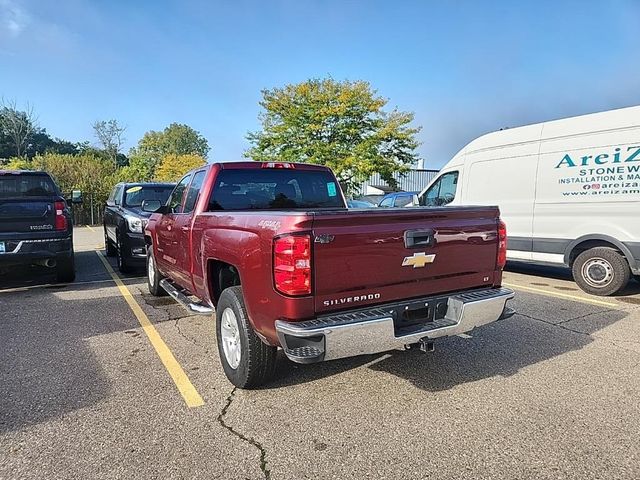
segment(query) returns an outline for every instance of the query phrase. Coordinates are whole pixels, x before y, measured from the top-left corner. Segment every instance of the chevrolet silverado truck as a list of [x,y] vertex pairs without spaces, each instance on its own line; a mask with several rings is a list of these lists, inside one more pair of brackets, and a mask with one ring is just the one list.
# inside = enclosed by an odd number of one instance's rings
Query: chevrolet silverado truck
[[0,170],[0,270],[21,265],[40,265],[54,270],[59,282],[72,282],[75,278],[75,271],[73,241],[73,227],[70,209],[59,188],[48,173],[40,171]]
[[515,294],[500,285],[506,257],[506,231],[497,207],[429,207],[349,210],[334,174],[326,167],[291,163],[234,162],[210,164],[186,174],[177,185],[165,205],[149,201],[144,208],[153,212],[146,227],[148,287],[152,295],[168,293],[194,314],[215,315],[219,356],[226,376],[238,388],[255,388],[267,382],[274,372],[278,347],[292,362],[309,363],[382,352],[401,347],[430,351],[436,338],[457,335],[513,314],[507,303]]

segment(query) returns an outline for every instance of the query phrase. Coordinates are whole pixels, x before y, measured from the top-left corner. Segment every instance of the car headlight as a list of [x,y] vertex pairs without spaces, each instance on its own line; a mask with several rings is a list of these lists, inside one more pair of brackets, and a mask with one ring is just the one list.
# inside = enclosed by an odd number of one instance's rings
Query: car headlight
[[143,227],[144,227],[142,219],[136,217],[130,216],[125,216],[125,217],[129,231],[133,233],[142,233],[143,231]]

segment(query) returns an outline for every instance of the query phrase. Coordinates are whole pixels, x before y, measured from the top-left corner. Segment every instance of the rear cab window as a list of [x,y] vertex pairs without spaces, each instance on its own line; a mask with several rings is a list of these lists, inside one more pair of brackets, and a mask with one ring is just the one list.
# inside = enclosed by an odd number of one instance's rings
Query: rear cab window
[[217,175],[208,206],[208,211],[235,210],[321,209],[336,209],[346,208],[340,188],[332,174],[324,170],[308,170],[284,168],[280,169],[262,168],[260,169],[223,169]]
[[0,175],[0,198],[40,197],[48,197],[60,195],[55,184],[49,175],[44,173],[6,173],[2,172]]

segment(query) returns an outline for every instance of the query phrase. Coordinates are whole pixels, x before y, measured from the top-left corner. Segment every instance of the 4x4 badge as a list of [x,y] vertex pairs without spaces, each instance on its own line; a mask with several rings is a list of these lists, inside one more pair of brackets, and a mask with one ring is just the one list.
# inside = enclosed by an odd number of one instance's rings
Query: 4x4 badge
[[421,268],[425,266],[434,262],[436,255],[434,254],[428,254],[428,255],[424,252],[418,252],[420,253],[415,253],[411,256],[405,257],[403,260],[402,266],[411,266],[414,268]]

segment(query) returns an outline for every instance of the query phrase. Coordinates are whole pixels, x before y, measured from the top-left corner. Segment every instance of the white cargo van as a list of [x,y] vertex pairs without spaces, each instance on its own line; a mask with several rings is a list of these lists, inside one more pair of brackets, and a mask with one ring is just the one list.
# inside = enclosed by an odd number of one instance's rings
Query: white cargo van
[[640,275],[640,106],[636,106],[498,131],[477,138],[462,149],[419,196],[420,205],[498,204],[508,229],[508,260],[566,265],[572,268],[574,279],[584,291],[598,295],[611,295],[624,288],[632,274]]

